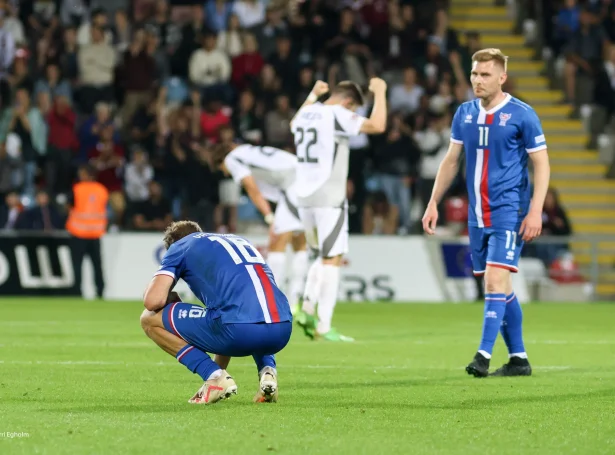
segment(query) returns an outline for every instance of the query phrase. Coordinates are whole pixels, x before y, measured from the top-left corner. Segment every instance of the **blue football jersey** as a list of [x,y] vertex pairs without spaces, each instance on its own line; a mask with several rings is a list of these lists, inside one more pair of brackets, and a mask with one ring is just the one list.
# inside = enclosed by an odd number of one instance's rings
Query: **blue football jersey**
[[208,311],[215,311],[219,313],[223,323],[271,323],[292,321],[289,303],[283,292],[277,287],[271,271],[259,251],[247,240],[235,235],[197,233],[185,237],[171,246],[163,257],[161,266],[156,275],[162,274],[170,276],[175,280],[183,279],[197,298],[207,307]]
[[528,165],[528,154],[546,149],[547,145],[540,121],[535,111],[530,106],[507,94],[505,99],[499,105],[488,111],[483,108],[479,99],[464,103],[458,108],[453,119],[451,131],[451,142],[463,144],[466,157],[466,179],[469,198],[469,226],[482,227],[514,227],[524,218],[528,211],[531,198]]

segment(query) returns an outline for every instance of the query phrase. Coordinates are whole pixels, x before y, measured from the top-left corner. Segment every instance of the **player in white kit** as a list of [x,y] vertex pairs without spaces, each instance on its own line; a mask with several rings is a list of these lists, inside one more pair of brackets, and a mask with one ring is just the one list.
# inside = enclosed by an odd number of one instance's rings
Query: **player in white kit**
[[[299,217],[297,206],[297,200],[293,187],[296,175],[297,157],[289,152],[268,146],[239,145],[235,144],[227,145],[221,144],[214,147],[212,154],[213,167],[232,177],[234,181],[241,184],[256,207],[263,216],[265,221],[270,227],[270,234],[267,258],[267,262],[273,273],[277,284],[286,291],[292,308],[298,309],[298,303],[303,293],[308,267],[308,259],[303,225]],[[291,242],[294,252],[290,268],[289,287],[286,286],[287,274],[287,260],[286,249]],[[272,211],[271,202],[276,204],[275,212]]]
[[359,85],[348,81],[340,83],[331,90],[330,96],[324,103],[316,102],[319,96],[329,91],[328,85],[321,81],[317,82],[312,92],[291,122],[291,129],[294,135],[298,161],[295,187],[298,199],[299,212],[304,225],[307,242],[311,249],[317,250],[319,257],[312,265],[308,273],[301,311],[296,314],[296,321],[304,330],[307,336],[332,341],[353,341],[353,339],[339,334],[331,325],[339,288],[341,259],[348,251],[348,212],[346,194],[350,150],[348,143],[348,137],[362,134],[380,134],[385,131],[387,118],[386,83],[382,79],[372,78],[368,89],[374,93],[374,107],[368,119],[353,112],[365,102]]

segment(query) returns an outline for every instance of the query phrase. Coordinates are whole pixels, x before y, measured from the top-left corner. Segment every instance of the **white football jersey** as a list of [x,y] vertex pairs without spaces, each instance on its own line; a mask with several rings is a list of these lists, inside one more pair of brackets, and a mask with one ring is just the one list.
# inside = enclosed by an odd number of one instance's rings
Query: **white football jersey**
[[339,105],[326,105],[319,102],[300,109],[291,126],[294,136],[298,159],[295,189],[298,197],[298,204],[302,207],[340,207],[346,199],[346,192],[348,173],[349,147],[349,137],[358,135],[365,118]]
[[287,190],[294,182],[296,173],[297,157],[290,153],[276,148],[264,146],[254,146],[245,144],[238,146],[227,155],[224,161],[225,166],[235,182],[240,183],[245,177],[252,175],[265,199],[274,202],[278,201],[282,191]]

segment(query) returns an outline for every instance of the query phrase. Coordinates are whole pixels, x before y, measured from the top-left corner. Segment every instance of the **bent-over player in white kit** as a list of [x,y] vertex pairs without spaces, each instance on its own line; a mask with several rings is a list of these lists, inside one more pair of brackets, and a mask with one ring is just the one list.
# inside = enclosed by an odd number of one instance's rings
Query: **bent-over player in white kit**
[[[308,259],[303,225],[299,217],[297,206],[297,200],[293,187],[296,175],[297,157],[291,153],[273,147],[231,144],[231,145],[220,144],[214,147],[212,154],[213,167],[232,177],[234,181],[241,184],[256,207],[260,211],[270,228],[270,234],[267,258],[267,262],[273,273],[277,284],[286,291],[292,308],[297,309],[305,284],[308,267]],[[289,286],[286,286],[287,275],[286,248],[290,242],[294,251],[290,273]],[[272,210],[270,203],[276,203],[275,214]]]
[[386,84],[382,79],[372,78],[368,89],[374,93],[374,106],[369,120],[353,112],[364,103],[362,91],[357,84],[349,81],[342,82],[332,89],[329,99],[323,103],[315,102],[319,96],[329,91],[327,83],[318,81],[307,100],[297,113],[291,123],[291,129],[294,135],[298,161],[295,187],[298,199],[299,212],[304,225],[307,242],[311,249],[318,251],[319,258],[312,264],[308,273],[301,311],[296,314],[296,321],[310,338],[321,338],[332,341],[354,341],[349,337],[341,336],[331,325],[339,288],[342,257],[348,252],[348,212],[346,194],[349,160],[348,137],[362,134],[379,134],[385,132],[387,115],[386,94]]

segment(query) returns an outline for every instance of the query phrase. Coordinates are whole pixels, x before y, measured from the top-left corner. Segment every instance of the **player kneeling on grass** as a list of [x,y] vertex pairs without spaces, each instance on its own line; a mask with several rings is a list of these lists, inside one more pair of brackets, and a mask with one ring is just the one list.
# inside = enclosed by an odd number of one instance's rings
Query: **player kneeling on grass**
[[[194,373],[198,374],[206,382],[188,402],[196,404],[211,404],[229,397],[237,392],[237,385],[226,369],[231,357],[253,356],[261,380],[254,402],[276,402],[278,396],[277,375],[274,355],[286,346],[291,336],[292,318],[287,298],[276,286],[271,271],[258,251],[250,242],[238,236],[203,233],[199,225],[190,221],[179,221],[170,225],[165,232],[163,241],[167,250],[161,266],[144,293],[144,305],[146,309],[141,316],[141,324],[145,332],[155,343]],[[176,294],[170,291],[181,277],[186,282],[194,294],[207,307],[179,302]],[[206,353],[216,354],[215,361]]]
[[[293,186],[295,179],[297,163],[296,155],[273,147],[230,144],[220,144],[214,147],[212,154],[212,167],[216,170],[221,170],[225,175],[229,175],[245,189],[250,199],[263,216],[270,229],[267,262],[273,273],[278,286],[284,288],[287,268],[286,259],[287,244],[291,243],[294,251],[290,269],[290,283],[287,294],[291,299],[293,312],[298,309],[299,300],[303,293],[308,267],[308,259],[305,236],[303,232],[303,225],[298,212],[295,192]],[[276,204],[275,212],[272,211],[271,202]]]

